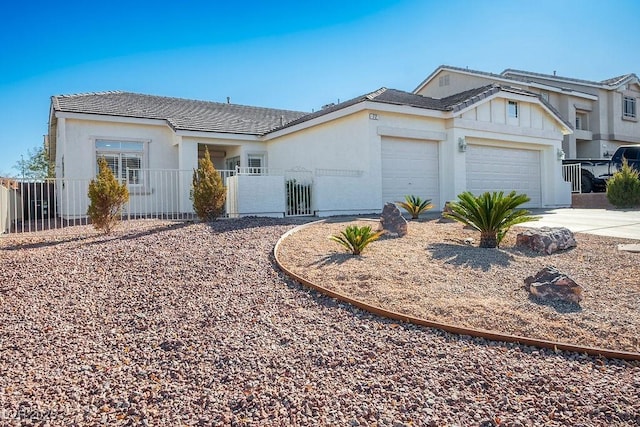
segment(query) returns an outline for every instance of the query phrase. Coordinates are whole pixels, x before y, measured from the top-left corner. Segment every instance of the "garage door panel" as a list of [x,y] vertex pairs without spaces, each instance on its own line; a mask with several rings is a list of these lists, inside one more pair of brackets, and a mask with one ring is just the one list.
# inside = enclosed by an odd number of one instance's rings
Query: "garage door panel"
[[487,191],[499,191],[510,192],[514,190],[518,193],[526,193],[531,200],[525,207],[541,207],[541,186],[540,151],[476,145],[469,145],[466,156],[467,177],[466,181],[468,190],[477,195]]
[[405,196],[410,194],[425,198],[431,199],[435,206],[439,206],[439,194],[438,147],[437,143],[424,141],[383,138],[382,143],[382,195],[384,203],[390,202],[403,201]]

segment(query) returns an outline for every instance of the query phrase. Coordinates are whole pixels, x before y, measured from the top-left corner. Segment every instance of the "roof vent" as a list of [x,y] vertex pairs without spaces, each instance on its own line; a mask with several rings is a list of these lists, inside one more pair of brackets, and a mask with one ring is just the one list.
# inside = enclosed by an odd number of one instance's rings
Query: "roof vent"
[[320,108],[323,110],[331,107],[337,105],[334,103],[329,103],[324,105]]

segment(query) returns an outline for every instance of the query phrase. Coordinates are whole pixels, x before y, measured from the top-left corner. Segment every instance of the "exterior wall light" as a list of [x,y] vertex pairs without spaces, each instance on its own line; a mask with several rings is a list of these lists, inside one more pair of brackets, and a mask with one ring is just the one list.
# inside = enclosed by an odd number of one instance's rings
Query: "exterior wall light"
[[466,152],[467,148],[467,144],[464,137],[460,137],[459,139],[458,137],[458,148],[460,152]]
[[557,151],[557,159],[562,161],[563,160],[565,159],[565,152],[560,148],[558,148]]

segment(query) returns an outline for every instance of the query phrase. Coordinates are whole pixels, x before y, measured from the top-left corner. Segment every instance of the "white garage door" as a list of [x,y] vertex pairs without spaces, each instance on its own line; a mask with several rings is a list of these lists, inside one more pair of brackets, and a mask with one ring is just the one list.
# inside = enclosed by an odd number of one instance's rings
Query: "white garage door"
[[434,142],[391,138],[382,138],[382,189],[383,203],[404,201],[406,195],[414,195],[425,199],[431,199],[434,207],[440,207],[439,198],[439,191],[438,144]]
[[525,207],[541,207],[541,178],[540,151],[473,145],[469,145],[466,154],[466,164],[467,174],[466,179],[467,189],[477,195],[487,191],[503,191],[507,193],[514,190],[518,193],[526,193],[531,200]]

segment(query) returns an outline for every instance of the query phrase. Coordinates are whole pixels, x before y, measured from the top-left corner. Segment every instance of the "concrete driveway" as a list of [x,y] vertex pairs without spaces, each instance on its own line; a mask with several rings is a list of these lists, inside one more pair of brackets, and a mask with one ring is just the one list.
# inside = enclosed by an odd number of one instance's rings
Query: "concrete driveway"
[[562,209],[544,210],[532,210],[533,214],[542,218],[538,221],[531,222],[520,224],[528,227],[537,228],[545,226],[552,227],[565,227],[574,232],[640,240],[640,210],[630,210],[586,209],[560,208]]

